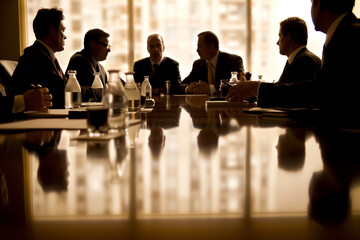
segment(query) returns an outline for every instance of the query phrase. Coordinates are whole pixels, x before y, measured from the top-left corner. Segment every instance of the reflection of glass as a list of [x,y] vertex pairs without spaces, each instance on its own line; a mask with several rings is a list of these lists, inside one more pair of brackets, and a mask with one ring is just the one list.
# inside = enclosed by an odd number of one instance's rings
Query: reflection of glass
[[127,157],[128,153],[128,147],[126,139],[126,136],[121,136],[121,137],[114,139],[110,140],[108,144],[108,160],[110,171],[110,181],[113,182],[118,182],[123,178],[126,167],[126,163],[125,158]]
[[108,131],[108,108],[100,107],[91,107],[87,108],[87,130],[89,135],[92,136],[100,136],[106,134]]

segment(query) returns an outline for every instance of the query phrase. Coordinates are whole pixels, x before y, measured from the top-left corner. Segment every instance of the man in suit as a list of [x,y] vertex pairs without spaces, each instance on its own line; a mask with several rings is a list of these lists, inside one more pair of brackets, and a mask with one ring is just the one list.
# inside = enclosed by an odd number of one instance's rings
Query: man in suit
[[186,93],[214,93],[218,91],[221,79],[230,79],[232,71],[238,72],[238,79],[245,80],[243,62],[240,56],[219,51],[219,41],[217,37],[213,32],[206,31],[199,34],[198,35],[197,51],[201,59],[196,60],[189,75],[182,81],[182,85]]
[[34,89],[28,90],[21,95],[14,95],[10,86],[10,75],[0,63],[0,108],[2,112],[0,116],[0,122],[8,121],[12,120],[13,114],[19,113],[25,110],[43,111],[44,112],[48,111],[48,107],[51,107],[51,96],[48,92],[48,88]]
[[64,18],[62,10],[55,8],[47,9],[43,8],[38,11],[33,23],[33,27],[36,38],[36,40],[32,46],[26,48],[23,55],[19,59],[18,64],[13,74],[11,82],[15,94],[22,94],[33,86],[40,85],[49,89],[49,93],[52,95],[53,108],[64,108],[64,92],[66,79],[59,65],[54,53],[64,50],[64,41],[67,37],[64,35],[65,27],[63,21]]
[[179,65],[177,61],[168,57],[164,57],[163,54],[165,47],[163,39],[159,34],[151,34],[147,40],[147,49],[150,55],[149,57],[139,60],[134,63],[134,78],[136,83],[142,83],[144,79],[144,76],[149,76],[149,80],[152,87],[152,93],[155,94],[165,93],[165,81],[170,79],[171,85],[170,92],[175,93],[179,92],[181,79],[179,69]]
[[351,110],[351,113],[359,108],[358,94],[360,87],[360,74],[359,70],[360,62],[360,22],[352,12],[355,0],[312,0],[312,17],[316,30],[326,34],[326,40],[323,51],[322,66],[317,75],[315,81],[304,81],[300,83],[284,84],[261,83],[254,81],[250,81],[242,83],[229,89],[229,93],[225,98],[230,101],[240,101],[253,97],[257,97],[258,105],[262,107],[272,107],[276,106],[289,107],[317,107],[328,112],[335,109],[343,109],[342,114],[347,112],[345,109]]
[[82,89],[82,102],[93,101],[100,102],[102,99],[102,92],[98,89],[91,89],[92,84],[95,76],[95,73],[99,72],[104,88],[107,81],[107,77],[106,72],[104,68],[99,62],[106,59],[111,47],[108,39],[110,35],[102,30],[100,29],[91,29],[85,34],[84,41],[84,49],[79,52],[76,52],[71,58],[68,65],[66,72],[66,76],[68,77],[67,70],[76,70],[77,74],[76,75],[78,81]]
[[321,61],[316,55],[311,52],[306,48],[308,35],[307,32],[307,27],[305,21],[297,17],[291,17],[284,20],[280,23],[279,39],[277,43],[279,47],[280,54],[285,55],[289,58],[288,59],[284,68],[283,72],[278,81],[280,83],[289,83],[297,81],[312,80],[315,78],[316,72],[320,69],[321,65]]

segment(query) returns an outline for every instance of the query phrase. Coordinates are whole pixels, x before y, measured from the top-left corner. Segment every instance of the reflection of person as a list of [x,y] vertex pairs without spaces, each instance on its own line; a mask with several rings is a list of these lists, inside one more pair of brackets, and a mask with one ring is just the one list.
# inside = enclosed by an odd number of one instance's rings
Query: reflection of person
[[320,69],[321,64],[321,60],[317,56],[311,52],[306,48],[308,35],[307,32],[307,27],[305,21],[299,18],[295,17],[284,19],[280,24],[279,39],[277,43],[279,47],[280,54],[285,55],[289,58],[287,61],[282,74],[277,82],[285,83],[296,82],[294,81],[314,80],[316,72]]
[[39,159],[39,166],[37,174],[38,181],[40,185],[45,192],[54,191],[59,191],[59,192],[67,190],[69,173],[68,172],[68,166],[67,155],[65,150],[59,150],[58,146],[61,136],[61,131],[31,131],[26,133],[24,142],[23,144],[26,149],[37,154]]
[[36,89],[28,90],[21,95],[14,95],[10,86],[9,78],[10,78],[9,74],[5,71],[4,67],[0,63],[0,108],[2,109],[2,113],[0,117],[0,121],[8,121],[12,119],[13,114],[21,112],[27,110],[44,111],[44,112],[48,111],[48,107],[51,107],[51,96],[48,92],[47,88]]
[[155,98],[156,103],[153,110],[145,115],[147,119],[146,121],[149,129],[156,126],[166,129],[172,128],[178,126],[181,113],[181,109],[179,103],[172,98],[166,98],[158,96],[153,97]]
[[148,140],[148,145],[151,151],[151,153],[154,159],[159,159],[161,152],[165,144],[166,137],[162,128],[158,126],[155,126],[150,129],[150,132],[151,130]]
[[53,108],[64,108],[64,92],[66,79],[54,54],[55,52],[64,51],[64,41],[67,37],[64,35],[65,27],[63,21],[63,11],[56,8],[47,9],[43,8],[38,11],[33,23],[33,28],[36,38],[36,40],[32,46],[26,48],[23,55],[19,59],[18,64],[14,72],[11,80],[14,91],[14,94],[22,94],[38,84],[49,89],[49,92],[52,96]]
[[76,70],[77,74],[76,75],[78,81],[82,88],[82,101],[86,102],[89,101],[93,101],[100,102],[102,98],[102,94],[101,90],[97,89],[91,89],[91,88],[96,72],[100,72],[100,78],[102,82],[104,87],[106,86],[107,78],[106,72],[103,66],[98,62],[105,60],[110,50],[109,38],[109,34],[100,29],[91,29],[85,34],[84,41],[84,49],[79,52],[76,52],[71,58],[68,64],[66,71],[66,75],[68,78],[68,70]]
[[238,79],[245,78],[242,58],[239,56],[220,51],[219,50],[219,41],[216,35],[209,31],[199,33],[198,36],[197,51],[200,57],[201,58],[194,62],[190,74],[182,81],[182,85],[186,93],[209,93],[209,91],[213,93],[219,89],[220,81],[222,79],[230,79],[232,71],[238,72]]
[[139,60],[134,63],[134,78],[137,83],[142,83],[144,79],[144,76],[149,76],[149,80],[152,87],[153,94],[165,93],[165,81],[170,80],[171,84],[170,93],[176,93],[180,91],[180,84],[181,78],[179,70],[179,63],[173,59],[163,56],[163,53],[165,49],[165,45],[162,37],[158,34],[153,34],[148,37],[147,42],[147,49],[150,56],[146,58]]
[[39,153],[39,166],[37,174],[38,181],[42,188],[45,192],[54,191],[59,192],[66,191],[69,183],[68,180],[69,175],[68,170],[68,166],[67,155],[65,150],[60,150],[56,148],[51,148],[47,152],[43,152]]
[[278,157],[278,164],[280,168],[287,170],[292,170],[292,171],[301,169],[304,165],[305,161],[305,144],[307,132],[306,129],[302,128],[291,127],[286,129],[286,133],[279,136],[277,147]]
[[[271,107],[275,106],[290,107],[318,107],[324,110],[351,108],[358,108],[359,103],[358,94],[358,89],[360,88],[359,73],[360,60],[358,56],[360,55],[360,26],[359,21],[352,11],[355,0],[312,0],[312,17],[316,30],[327,34],[323,52],[322,66],[313,82],[304,82],[291,84],[263,83],[252,81],[242,82],[235,86],[230,88],[226,99],[230,101],[240,101],[253,97],[257,97],[258,105],[262,107]],[[346,104],[342,103],[346,100]]]
[[359,185],[360,175],[359,149],[360,139],[358,133],[327,129],[326,131],[316,131],[316,138],[319,143],[323,164],[323,170],[318,172],[314,173],[310,182],[309,191],[309,208],[308,206],[309,215],[312,219],[322,224],[329,225],[340,224],[344,222],[351,212],[351,207],[350,190]]
[[205,128],[200,130],[200,131],[197,137],[197,142],[200,153],[208,157],[210,157],[212,153],[218,149],[218,146],[219,136],[217,131],[216,128],[207,127]]

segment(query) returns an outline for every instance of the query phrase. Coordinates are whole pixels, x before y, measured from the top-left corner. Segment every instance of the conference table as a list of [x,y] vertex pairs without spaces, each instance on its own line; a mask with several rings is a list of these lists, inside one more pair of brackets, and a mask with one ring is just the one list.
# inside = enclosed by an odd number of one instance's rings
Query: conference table
[[154,96],[155,107],[127,114],[130,123],[126,130],[114,138],[102,139],[80,139],[76,137],[86,134],[86,129],[45,129],[0,131],[0,239],[325,239],[360,239],[360,162],[359,153],[360,133],[355,129],[321,129],[298,117],[247,113],[243,110],[254,107],[253,103],[211,106],[206,104],[210,97],[203,95]]

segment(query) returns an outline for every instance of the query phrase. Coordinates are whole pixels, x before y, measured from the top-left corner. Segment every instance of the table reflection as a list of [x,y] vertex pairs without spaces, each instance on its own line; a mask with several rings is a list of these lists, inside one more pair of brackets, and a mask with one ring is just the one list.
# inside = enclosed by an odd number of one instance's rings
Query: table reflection
[[127,218],[129,199],[128,189],[129,179],[129,173],[128,164],[129,160],[128,151],[128,141],[125,135],[121,137],[107,141],[78,141],[74,143],[70,141],[71,137],[80,133],[72,131],[63,131],[61,140],[56,147],[51,148],[38,146],[33,148],[26,147],[28,157],[30,162],[29,168],[30,172],[31,192],[32,196],[30,200],[32,204],[30,213],[34,219],[60,218],[81,219],[85,219],[91,217],[118,217]]
[[[188,230],[196,220],[214,220],[213,227],[203,226],[202,236],[210,236],[213,231],[223,232],[230,224],[228,235],[239,236],[241,229],[246,229],[256,235],[259,229],[249,230],[248,224],[260,224],[265,219],[271,220],[269,224],[281,222],[281,226],[289,226],[287,219],[299,219],[304,223],[302,230],[310,232],[313,228],[307,221],[313,221],[325,227],[346,224],[347,220],[359,215],[360,199],[358,149],[360,138],[359,133],[347,131],[320,131],[305,126],[293,119],[265,117],[243,113],[242,108],[216,109],[205,109],[205,102],[209,96],[173,96],[169,99],[158,97],[155,108],[151,111],[131,114],[130,119],[141,119],[141,123],[129,126],[122,136],[107,141],[72,140],[84,132],[71,130],[53,131],[32,131],[0,134],[0,183],[1,189],[0,220],[6,219],[8,226],[20,226],[28,230],[35,223],[39,235],[47,231],[46,224],[53,223],[57,226],[64,222],[80,222],[86,226],[89,220],[94,221],[102,229],[105,223],[114,227],[119,237],[149,235],[154,236],[166,226],[172,225],[175,230],[180,222],[168,222],[167,220],[181,220]],[[253,106],[249,102],[243,108]],[[147,232],[143,226],[151,226]],[[153,232],[153,226],[159,230]]]
[[320,145],[321,153],[323,159],[324,167],[321,171],[314,172],[312,176],[309,188],[309,216],[316,221],[328,225],[332,225],[344,222],[353,210],[359,211],[358,204],[353,204],[351,198],[351,192],[355,187],[359,189],[360,175],[359,147],[360,141],[360,137],[359,133],[353,133],[346,131],[330,130],[325,132],[317,132],[316,136]]

